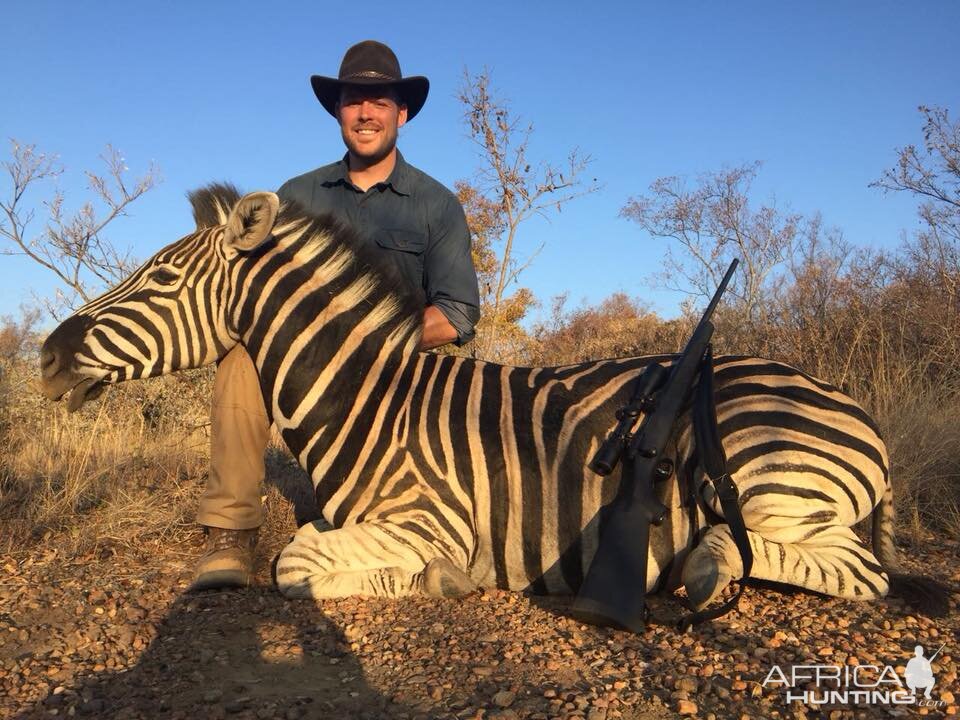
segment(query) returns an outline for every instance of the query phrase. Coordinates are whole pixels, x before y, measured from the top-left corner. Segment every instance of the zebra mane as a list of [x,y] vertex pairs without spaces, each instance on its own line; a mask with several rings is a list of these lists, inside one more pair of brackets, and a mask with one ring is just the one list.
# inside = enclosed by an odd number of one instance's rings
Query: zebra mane
[[[368,274],[378,281],[383,291],[393,294],[398,301],[397,310],[404,317],[421,314],[426,298],[416,289],[410,288],[408,282],[396,265],[388,260],[384,253],[378,252],[353,229],[328,213],[317,214],[310,212],[294,201],[281,201],[280,211],[276,221],[276,227],[288,226],[306,218],[311,223],[302,235],[307,238],[326,238],[335,243],[349,248],[355,260],[349,273],[355,275]],[[226,223],[231,211],[243,195],[232,183],[216,182],[188,193],[198,230]]]
[[416,314],[419,318],[426,300],[421,291],[410,287],[409,281],[402,273],[397,265],[389,260],[387,254],[380,251],[350,226],[329,213],[312,213],[294,200],[283,200],[275,226],[291,225],[304,218],[312,222],[303,235],[309,238],[327,237],[334,244],[345,246],[351,251],[354,261],[347,273],[358,276],[364,274],[372,276],[383,290],[394,295],[398,301],[398,311],[405,316]]
[[239,190],[233,185],[229,183],[212,183],[205,187],[190,191],[187,195],[193,209],[193,214],[198,230],[225,224],[230,212],[242,196]]

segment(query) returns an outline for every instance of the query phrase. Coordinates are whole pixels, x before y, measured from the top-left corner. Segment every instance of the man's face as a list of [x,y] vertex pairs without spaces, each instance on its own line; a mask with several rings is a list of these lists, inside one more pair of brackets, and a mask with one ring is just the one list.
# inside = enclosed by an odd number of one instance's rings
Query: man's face
[[343,139],[350,153],[370,163],[375,163],[389,155],[396,145],[399,127],[405,124],[407,117],[407,106],[399,103],[395,92],[391,87],[377,86],[348,86],[343,87],[337,109]]

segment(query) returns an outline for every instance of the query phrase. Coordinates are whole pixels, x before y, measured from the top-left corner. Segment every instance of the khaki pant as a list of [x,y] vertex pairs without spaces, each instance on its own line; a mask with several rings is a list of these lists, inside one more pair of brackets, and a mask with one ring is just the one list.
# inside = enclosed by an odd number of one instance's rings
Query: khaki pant
[[270,434],[270,425],[262,397],[255,365],[244,347],[237,344],[220,362],[216,373],[211,413],[211,466],[208,480],[199,504],[197,522],[206,526],[237,530],[257,528],[264,522],[260,497],[261,487],[265,474],[264,456]]

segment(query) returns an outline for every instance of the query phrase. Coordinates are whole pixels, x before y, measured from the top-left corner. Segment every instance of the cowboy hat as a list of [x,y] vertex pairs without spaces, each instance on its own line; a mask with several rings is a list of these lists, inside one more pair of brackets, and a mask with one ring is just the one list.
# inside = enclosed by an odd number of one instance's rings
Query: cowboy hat
[[354,45],[346,51],[339,69],[339,76],[335,78],[317,75],[311,76],[311,84],[319,101],[330,114],[336,117],[336,106],[340,97],[341,88],[345,85],[387,85],[393,87],[399,95],[401,103],[407,105],[407,117],[408,121],[418,113],[425,102],[429,88],[428,78],[421,76],[402,77],[399,63],[396,56],[390,48],[384,44],[373,40],[366,40]]

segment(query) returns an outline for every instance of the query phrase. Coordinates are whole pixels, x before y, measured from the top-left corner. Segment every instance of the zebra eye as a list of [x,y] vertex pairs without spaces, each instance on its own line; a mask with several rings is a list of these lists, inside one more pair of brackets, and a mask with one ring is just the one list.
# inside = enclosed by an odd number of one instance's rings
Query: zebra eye
[[150,279],[160,285],[168,286],[176,283],[179,279],[179,275],[163,266],[152,271],[149,275]]

